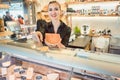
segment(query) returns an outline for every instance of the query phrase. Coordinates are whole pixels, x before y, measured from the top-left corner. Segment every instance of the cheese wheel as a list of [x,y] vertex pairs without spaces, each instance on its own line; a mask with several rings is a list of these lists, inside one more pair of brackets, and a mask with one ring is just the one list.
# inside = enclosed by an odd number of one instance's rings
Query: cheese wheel
[[45,41],[50,44],[53,45],[55,45],[61,42],[61,38],[59,34],[51,33],[46,33],[45,36]]

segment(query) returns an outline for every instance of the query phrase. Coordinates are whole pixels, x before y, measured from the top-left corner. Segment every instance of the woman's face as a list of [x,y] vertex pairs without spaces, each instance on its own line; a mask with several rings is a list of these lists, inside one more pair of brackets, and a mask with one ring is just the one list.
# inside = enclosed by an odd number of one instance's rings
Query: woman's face
[[48,12],[49,16],[51,19],[52,20],[59,20],[60,16],[60,12],[61,12],[59,5],[56,3],[52,3],[50,4],[49,4],[48,8]]

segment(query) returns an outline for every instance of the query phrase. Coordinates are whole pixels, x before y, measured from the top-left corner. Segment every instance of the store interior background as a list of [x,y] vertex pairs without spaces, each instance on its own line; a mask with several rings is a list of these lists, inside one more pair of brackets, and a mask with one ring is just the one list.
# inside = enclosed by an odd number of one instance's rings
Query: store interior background
[[[86,16],[81,16],[83,17],[79,16],[72,16],[72,19],[70,19],[70,15],[67,19],[68,19],[68,24],[73,30],[75,26],[79,26],[80,27],[84,25],[86,25],[90,26],[90,28],[98,31],[100,30],[109,29],[111,30],[111,34],[114,36],[119,36],[120,34],[120,30],[119,32],[120,28],[120,17],[118,16],[88,16],[90,17]],[[115,1],[117,2],[105,2],[107,3],[103,2],[90,3],[86,4],[88,3],[83,4],[85,3],[81,4],[72,4],[68,5],[69,8],[73,8],[75,10],[84,9],[88,9],[92,7],[90,6],[98,6],[98,5],[103,9],[111,10],[112,8],[114,11],[119,4],[119,1]],[[37,1],[40,3],[39,8],[37,6],[36,11],[40,12],[39,11],[44,8],[45,5],[46,7],[46,3],[47,5],[49,1],[52,1],[50,0],[45,0],[41,2],[40,0]],[[62,6],[62,10],[66,11],[64,10],[66,10],[64,6],[66,6],[63,4],[67,1],[65,0],[56,0],[61,3],[63,7]],[[69,0],[68,1],[69,3]]]
[[[120,1],[118,0],[115,1],[111,0],[112,1],[108,0],[102,1],[99,0],[95,2],[80,2],[80,4],[71,4],[71,3],[66,7],[65,1],[69,3],[69,0],[56,0],[61,3],[64,15],[62,18],[63,21],[72,28],[73,34],[75,26],[78,26],[79,28],[84,25],[88,25],[93,30],[100,31],[98,30],[110,29],[112,37],[114,36],[118,40],[115,40],[117,47],[116,46],[112,48],[111,47],[111,52],[110,54],[102,53],[92,51],[84,50],[80,48],[72,49],[74,48],[67,48],[63,49],[63,52],[61,49],[61,52],[54,49],[52,50],[53,49],[49,50],[52,51],[50,53],[53,51],[53,54],[45,53],[45,57],[44,55],[44,51],[42,55],[37,53],[42,53],[42,51],[36,49],[36,48],[31,42],[33,41],[27,41],[31,44],[30,45],[26,45],[26,43],[21,44],[17,43],[17,45],[15,41],[13,41],[9,43],[8,41],[8,45],[0,44],[0,50],[3,51],[5,52],[3,53],[10,53],[12,57],[13,55],[15,59],[16,60],[19,60],[17,61],[19,65],[20,60],[25,59],[25,61],[23,62],[23,66],[26,68],[33,66],[34,70],[39,72],[42,71],[47,74],[52,72],[53,68],[57,66],[59,68],[61,68],[61,66],[60,65],[63,64],[62,68],[67,69],[69,65],[70,66],[72,65],[76,68],[71,70],[70,75],[74,75],[77,76],[73,73],[71,73],[73,71],[79,72],[83,74],[86,78],[86,73],[91,74],[102,73],[101,75],[105,77],[111,78],[109,75],[105,76],[106,75],[102,75],[103,74],[110,74],[111,76],[111,72],[116,76],[117,74],[118,76],[120,71],[119,68],[119,64],[120,62],[119,55],[116,56],[116,55],[111,54],[112,52],[116,52],[115,54],[120,54],[120,14],[118,15],[108,15],[107,17],[107,11],[104,16],[94,15],[96,16],[91,16],[87,14],[83,15],[76,15],[72,16],[67,14],[67,7],[72,8],[75,10],[82,9],[88,9],[92,7],[90,6],[97,6],[99,5],[102,9],[109,10],[113,9],[113,10],[117,9],[115,8],[120,5]],[[12,16],[17,20],[17,16],[20,15],[24,17],[25,24],[20,26],[23,28],[24,26],[25,28],[32,27],[36,27],[37,15],[37,13],[45,9],[46,9],[46,5],[52,0],[0,0],[1,2],[1,4],[7,4],[11,7],[7,8],[1,8],[0,6],[0,19],[4,15],[6,11],[9,11]],[[46,68],[46,64],[52,66],[52,68],[47,67]],[[58,71],[60,74],[62,69],[61,69],[60,70],[60,71],[55,68],[55,71]],[[47,12],[41,12],[45,15],[47,15]],[[2,37],[1,39],[5,39],[8,37]],[[82,69],[80,68],[85,69],[80,71],[79,68]],[[27,59],[29,63],[25,62]],[[48,60],[44,60],[46,59],[47,56],[48,58]],[[30,63],[33,62],[35,62],[35,64]],[[7,72],[13,72],[11,70]],[[60,60],[63,61],[59,63]],[[44,63],[45,65],[40,65]],[[22,47],[26,47],[27,48],[22,48]],[[77,56],[76,53],[76,52],[78,52]],[[68,71],[65,73],[69,73]],[[80,76],[78,73],[76,74]],[[104,80],[108,80],[110,79],[106,79]],[[58,65],[56,64],[61,63]],[[66,63],[64,63],[64,65],[62,62]],[[88,72],[86,71],[87,69],[88,71]],[[87,0],[90,1],[92,0]],[[84,38],[86,37],[81,37]],[[20,47],[15,47],[18,46]],[[67,78],[69,77],[68,75]],[[66,80],[68,79],[63,79]],[[83,0],[79,0],[81,1]],[[80,60],[79,58],[80,56]]]
[[[37,12],[39,12],[47,5],[49,1],[52,1],[50,0],[1,0],[1,3],[4,3],[10,5],[10,8],[8,9],[0,9],[0,17],[2,17],[5,13],[5,12],[9,10],[11,15],[12,15],[16,20],[18,15],[19,15],[23,16],[25,20],[31,20],[30,23],[31,24],[35,24],[36,22],[36,18]],[[73,28],[72,29],[76,26],[82,27],[80,26],[86,25],[90,26],[91,29],[98,30],[110,29],[111,30],[111,34],[115,36],[120,34],[120,17],[118,16],[88,16],[90,17],[86,16],[81,16],[83,17],[76,16],[72,16],[72,18],[71,20],[69,15],[67,18],[68,22],[67,20],[69,26]],[[90,3],[86,4],[88,3],[78,4],[72,4],[68,5],[69,8],[73,8],[74,10],[83,9],[81,8],[86,9],[87,9],[91,7],[92,5],[97,6],[99,5],[101,8],[110,10],[111,9],[115,10],[117,6],[118,4],[119,6],[119,1],[114,1],[116,2],[108,2]],[[63,4],[67,1],[65,0],[56,0],[59,2],[63,5],[65,6],[65,4]],[[66,7],[61,8],[65,11],[67,7]],[[31,9],[33,10],[31,12],[30,8]],[[33,15],[32,16],[32,17],[29,16]],[[34,6],[34,9],[31,8],[33,8]],[[66,13],[65,14],[66,16]]]
[[[92,2],[91,0],[84,0],[87,2],[80,2],[71,4],[71,2],[69,5],[70,0],[56,0],[61,3],[63,14],[64,14],[62,18],[61,18],[66,24],[72,28],[72,32],[71,36],[74,32],[74,29],[77,25],[80,28],[85,25],[89,26],[91,30],[95,30],[97,32],[105,30],[103,29],[111,30],[111,35],[118,38],[115,42],[116,43],[120,43],[119,41],[120,37],[120,13],[117,15],[109,15],[110,11],[113,10],[113,12],[115,11],[118,6],[120,6],[120,1],[100,1],[100,0]],[[2,19],[2,16],[6,14],[4,13],[7,11],[9,11],[12,16],[17,20],[17,16],[19,15],[23,16],[25,23],[24,25],[20,25],[22,26],[26,25],[31,26],[29,25],[34,25],[34,27],[36,27],[37,15],[38,12],[45,10],[46,11],[42,12],[46,17],[47,14],[46,21],[48,17],[47,13],[47,9],[46,7],[49,2],[53,0],[1,0],[1,4],[5,4],[9,5],[9,8],[1,8],[0,11],[0,16]],[[79,15],[75,13],[71,13],[73,14],[72,16],[67,12],[67,8],[71,8],[76,11],[78,10],[82,10],[83,9],[87,11],[87,10],[92,9],[93,5],[95,7],[99,6],[100,8],[101,9],[105,11],[104,14],[104,16],[102,16],[95,14],[94,16],[88,15],[88,13],[83,14],[85,15]],[[119,44],[116,45],[119,46]],[[120,12],[119,10],[118,12]],[[75,14],[77,15],[74,15]]]

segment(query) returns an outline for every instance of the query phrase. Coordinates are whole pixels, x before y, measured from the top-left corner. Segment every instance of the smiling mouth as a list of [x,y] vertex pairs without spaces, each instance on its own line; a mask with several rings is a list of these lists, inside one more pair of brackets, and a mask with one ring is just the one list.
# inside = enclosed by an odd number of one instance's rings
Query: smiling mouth
[[56,17],[58,15],[51,15],[51,17]]

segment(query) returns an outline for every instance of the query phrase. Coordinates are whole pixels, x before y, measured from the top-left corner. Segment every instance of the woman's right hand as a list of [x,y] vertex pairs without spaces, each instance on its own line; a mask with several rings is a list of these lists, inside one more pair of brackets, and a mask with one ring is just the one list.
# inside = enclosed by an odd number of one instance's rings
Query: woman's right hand
[[40,41],[43,42],[43,36],[41,32],[38,31],[36,32],[38,37],[39,37]]
[[58,43],[57,46],[59,48],[65,48],[65,47],[62,43]]
[[37,42],[43,42],[43,37],[41,32],[37,31],[38,32],[33,32],[32,35],[32,39]]

